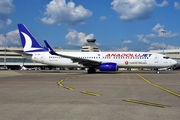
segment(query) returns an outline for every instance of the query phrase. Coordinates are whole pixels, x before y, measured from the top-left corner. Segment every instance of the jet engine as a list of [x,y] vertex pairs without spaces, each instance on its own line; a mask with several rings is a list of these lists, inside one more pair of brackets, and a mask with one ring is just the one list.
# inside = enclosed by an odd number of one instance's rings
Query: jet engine
[[108,63],[101,63],[99,67],[100,71],[117,71],[117,64],[115,63],[110,62]]

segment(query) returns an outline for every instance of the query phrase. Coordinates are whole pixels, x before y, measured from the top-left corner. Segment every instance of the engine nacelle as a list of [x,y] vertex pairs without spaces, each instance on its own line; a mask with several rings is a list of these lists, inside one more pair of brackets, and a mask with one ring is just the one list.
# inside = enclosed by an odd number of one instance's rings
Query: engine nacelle
[[108,63],[101,63],[99,67],[100,71],[117,71],[117,64],[115,63],[110,63],[112,62]]

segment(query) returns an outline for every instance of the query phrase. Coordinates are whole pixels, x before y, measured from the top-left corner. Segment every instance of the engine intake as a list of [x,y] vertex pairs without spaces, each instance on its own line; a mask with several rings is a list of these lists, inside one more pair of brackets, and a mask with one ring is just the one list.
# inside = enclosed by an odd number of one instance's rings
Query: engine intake
[[101,63],[99,67],[100,71],[117,71],[117,64],[115,63]]

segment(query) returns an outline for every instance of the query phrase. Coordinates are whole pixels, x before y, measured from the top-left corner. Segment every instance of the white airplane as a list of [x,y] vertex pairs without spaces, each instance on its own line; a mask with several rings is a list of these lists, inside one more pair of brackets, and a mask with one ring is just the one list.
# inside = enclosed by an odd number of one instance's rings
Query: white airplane
[[23,56],[24,57],[33,61],[34,61],[45,64],[58,67],[83,67],[88,68],[87,72],[90,73],[95,73],[97,68],[101,71],[117,71],[119,67],[120,68],[152,68],[156,69],[156,73],[159,73],[159,68],[163,68],[172,66],[176,64],[177,63],[175,60],[171,59],[165,55],[161,54],[146,52],[57,52],[53,50],[49,44],[45,41],[46,48],[41,46],[28,30],[23,24],[18,24],[19,33],[21,38],[22,45],[24,53]]

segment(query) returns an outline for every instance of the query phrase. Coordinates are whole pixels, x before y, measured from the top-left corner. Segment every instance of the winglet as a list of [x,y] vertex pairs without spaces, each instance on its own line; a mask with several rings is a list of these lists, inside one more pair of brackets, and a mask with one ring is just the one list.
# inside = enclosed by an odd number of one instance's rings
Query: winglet
[[58,55],[52,48],[45,39],[44,42],[48,50],[51,55]]

